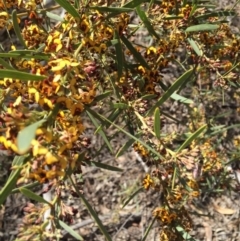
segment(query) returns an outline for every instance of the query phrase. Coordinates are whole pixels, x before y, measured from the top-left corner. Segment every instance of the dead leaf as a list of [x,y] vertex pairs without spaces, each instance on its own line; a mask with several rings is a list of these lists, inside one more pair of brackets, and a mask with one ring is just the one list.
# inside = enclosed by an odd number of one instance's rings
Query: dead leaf
[[216,211],[222,214],[230,215],[235,213],[236,211],[236,210],[223,207],[221,207],[217,205],[213,205],[213,206],[215,210]]

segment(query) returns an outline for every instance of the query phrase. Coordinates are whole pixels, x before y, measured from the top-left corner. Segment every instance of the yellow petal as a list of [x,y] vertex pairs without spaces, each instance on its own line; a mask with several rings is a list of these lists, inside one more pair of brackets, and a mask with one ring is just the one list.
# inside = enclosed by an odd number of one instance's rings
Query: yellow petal
[[40,96],[39,92],[36,92],[34,96],[35,96],[35,100],[38,104],[40,97]]
[[14,103],[13,106],[14,107],[18,106],[21,102],[22,98],[23,97],[19,96],[18,97]]
[[48,152],[45,157],[46,158],[46,162],[48,165],[52,164],[59,161],[58,160],[58,159],[49,152]]

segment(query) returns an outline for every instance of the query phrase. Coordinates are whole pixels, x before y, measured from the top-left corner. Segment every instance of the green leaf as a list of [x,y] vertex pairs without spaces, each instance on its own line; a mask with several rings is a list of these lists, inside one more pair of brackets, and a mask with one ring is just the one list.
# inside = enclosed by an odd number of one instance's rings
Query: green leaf
[[[131,9],[132,9],[133,12],[133,9],[142,3],[147,2],[149,2],[149,0],[133,0],[123,5],[122,8]],[[110,13],[107,17],[107,19],[109,19],[115,17],[120,13],[118,12],[114,12]]]
[[27,188],[28,189],[42,185],[42,184],[37,181],[30,183],[20,187],[16,188],[12,190],[11,194],[18,193],[20,192],[20,188]]
[[154,36],[158,39],[159,39],[159,37],[157,33],[155,31],[152,25],[148,19],[144,11],[141,10],[140,6],[137,6],[136,8],[137,14],[138,14],[140,18],[143,22],[149,33]]
[[11,51],[8,53],[0,53],[0,57],[7,58],[19,58],[32,59],[49,60],[50,56],[49,54],[41,53],[35,52],[37,51],[29,50],[13,50],[15,51]]
[[0,59],[0,65],[1,65],[7,69],[11,70],[15,70],[11,65],[1,58]]
[[153,107],[149,110],[148,114],[152,113],[155,109],[155,108],[160,106],[169,98],[170,98],[173,93],[187,80],[191,77],[193,73],[193,69],[191,69],[187,71],[174,82],[171,87],[170,86],[167,90],[161,97]]
[[36,75],[24,72],[22,72],[14,70],[10,70],[0,69],[0,78],[9,78],[23,80],[27,81],[31,80],[38,81],[46,79],[48,77],[44,76]]
[[84,162],[91,166],[99,167],[99,168],[111,171],[122,172],[123,172],[123,169],[113,166],[109,165],[99,162],[85,160]]
[[198,56],[202,56],[203,54],[203,53],[200,49],[198,44],[191,38],[187,38],[188,41],[191,46],[195,52]]
[[84,240],[82,237],[69,226],[65,223],[63,221],[59,220],[59,223],[62,228],[73,237],[77,240]]
[[154,223],[155,223],[156,219],[156,217],[155,217],[150,224],[147,229],[146,232],[145,232],[143,237],[141,241],[145,241],[148,235],[152,228]]
[[99,95],[94,98],[94,102],[96,102],[96,103],[103,100],[104,99],[108,97],[112,94],[112,91],[107,91]]
[[219,25],[209,24],[198,24],[200,25],[196,25],[188,27],[185,31],[188,32],[193,32],[206,31],[210,31],[215,30],[219,28]]
[[28,48],[22,36],[20,27],[18,22],[17,11],[15,8],[12,12],[12,17],[13,27],[16,35],[19,40],[19,41],[24,47],[25,48],[27,49]]
[[17,145],[19,153],[23,154],[27,152],[30,149],[32,140],[34,140],[35,139],[36,131],[39,126],[47,120],[44,119],[37,122],[26,127],[18,133],[17,140]]
[[118,109],[129,109],[129,106],[127,104],[123,103],[119,102],[121,103],[111,103],[110,106],[111,108]]
[[161,123],[160,118],[160,111],[158,107],[155,109],[154,116],[154,131],[157,138],[160,139],[160,130],[161,126],[160,121]]
[[189,233],[184,230],[184,228],[179,225],[176,227],[176,230],[181,234],[182,238],[186,241],[199,241],[196,239],[192,238],[192,237]]
[[113,46],[119,43],[119,40],[117,39],[112,39],[110,42],[109,46]]
[[187,104],[192,104],[195,102],[192,100],[187,98],[180,95],[176,93],[173,93],[171,96],[171,98],[182,103]]
[[140,98],[143,100],[151,100],[157,97],[157,95],[153,94],[147,94],[143,96]]
[[[125,143],[118,151],[115,157],[116,158],[117,158],[125,153],[128,149],[129,148],[130,148],[135,141],[134,139],[131,139],[126,142]],[[141,134],[141,133],[138,133],[134,135],[136,136],[134,137],[139,138]]]
[[103,7],[97,6],[88,7],[91,9],[98,10],[96,11],[103,12],[118,13],[121,13],[133,11],[133,9],[129,8],[125,8],[121,7],[123,8],[115,7]]
[[195,19],[203,19],[207,20],[209,18],[216,17],[220,17],[235,16],[236,14],[236,12],[235,11],[231,11],[225,10],[227,11],[221,11],[213,12],[201,15],[195,17]]
[[191,142],[195,140],[201,133],[202,135],[202,133],[207,127],[207,125],[204,125],[201,127],[196,131],[189,137],[185,140],[185,142],[181,145],[177,151],[177,153],[181,151],[186,147],[191,144]]
[[3,204],[6,199],[10,194],[15,186],[18,179],[20,175],[21,169],[21,165],[22,167],[26,159],[26,156],[15,156],[14,160],[12,161],[19,167],[15,170],[13,170],[6,183],[2,189],[1,188],[0,195],[0,207]]
[[136,50],[128,39],[123,36],[125,35],[121,35],[121,39],[125,45],[133,55],[134,57],[142,66],[148,68],[146,69],[150,69],[150,68],[145,60],[140,53]]
[[113,150],[111,145],[110,142],[109,142],[107,137],[103,130],[99,129],[99,125],[96,120],[92,114],[92,112],[95,112],[95,114],[98,114],[94,111],[91,112],[91,113],[88,111],[86,111],[89,117],[96,128],[97,128],[100,135],[103,139],[111,153],[113,153]]
[[119,36],[119,35],[117,31],[115,31],[115,39],[119,40],[118,41],[118,42],[119,43],[115,44],[116,55],[116,59],[118,74],[118,78],[120,78],[122,76],[124,64],[124,54],[123,56],[124,51],[123,51],[121,42]]
[[70,2],[65,0],[55,0],[55,2],[56,2],[62,7],[71,15],[75,18],[81,18],[78,12]]
[[[105,117],[101,115],[100,114],[95,112],[95,115],[100,116],[98,117],[104,120],[112,125],[118,129],[129,137],[140,143],[142,145],[148,150],[157,156],[157,157],[162,159],[165,160],[165,159],[161,154],[141,140],[137,138],[133,135],[129,133],[119,126],[114,123],[110,121]],[[89,113],[93,113],[94,111],[89,108],[86,108]]]
[[132,9],[138,6],[142,3],[147,2],[149,2],[149,0],[134,0],[130,1],[122,6],[125,8],[132,8]]
[[[111,113],[108,115],[107,119],[111,120],[113,123],[117,118],[123,111],[123,109],[120,109],[116,108],[118,109],[113,109]],[[108,124],[107,122],[107,126],[111,126]]]
[[97,224],[99,228],[105,237],[107,241],[112,241],[111,237],[110,236],[104,226],[96,213],[93,209],[91,205],[89,203],[85,198],[83,194],[79,192],[79,190],[74,183],[70,175],[69,177],[74,188],[79,197],[81,198],[83,202],[86,207]]
[[[123,111],[122,109],[114,109],[107,118],[108,119],[112,122],[114,122],[119,116]],[[106,124],[106,128],[109,128],[110,124],[108,123],[104,123]]]
[[140,188],[137,190],[132,194],[131,195],[124,203],[122,207],[123,209],[136,195],[144,190],[142,186],[141,188]]
[[48,12],[47,10],[46,15],[47,17],[54,20],[58,22],[61,22],[65,20],[60,16],[51,12]]
[[51,206],[51,205],[52,204],[47,201],[42,197],[36,194],[30,190],[26,188],[22,187],[18,189],[20,190],[20,192],[25,196],[30,199],[31,199],[40,203],[45,203]]
[[215,131],[211,133],[210,132],[210,136],[213,136],[217,134],[222,133],[230,129],[236,128],[236,129],[240,127],[240,124],[236,124],[229,126]]

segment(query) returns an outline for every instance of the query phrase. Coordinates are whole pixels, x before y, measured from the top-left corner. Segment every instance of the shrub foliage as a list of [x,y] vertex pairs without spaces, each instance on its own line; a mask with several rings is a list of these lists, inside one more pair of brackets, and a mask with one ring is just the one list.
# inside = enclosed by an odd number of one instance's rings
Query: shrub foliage
[[[61,227],[81,241],[80,236],[68,226],[76,211],[66,205],[60,194],[62,185],[69,179],[72,194],[81,198],[108,241],[112,239],[79,189],[79,184],[73,181],[72,176],[81,174],[81,165],[95,165],[115,171],[122,171],[115,167],[93,162],[89,148],[91,140],[83,136],[85,127],[83,117],[88,116],[110,152],[117,157],[123,154],[131,146],[152,169],[143,180],[143,190],[154,189],[162,194],[162,205],[153,211],[153,221],[158,220],[161,227],[160,240],[185,240],[192,227],[192,222],[186,206],[210,189],[219,192],[233,186],[226,168],[227,161],[232,160],[237,157],[219,151],[217,141],[230,126],[219,125],[216,117],[209,117],[203,105],[197,106],[198,99],[220,94],[230,88],[237,89],[239,82],[239,36],[233,33],[227,20],[229,16],[235,16],[234,8],[225,10],[217,10],[211,1],[162,0],[158,1],[132,0],[128,2],[122,1],[94,1],[55,0],[56,4],[50,8],[44,8],[41,0],[25,0],[15,1],[1,0],[0,5],[0,27],[9,35],[9,44],[1,47],[0,60],[1,112],[0,117],[3,131],[0,137],[2,148],[7,154],[15,157],[12,163],[12,171],[0,194],[1,205],[12,192],[20,191],[27,197],[38,202],[38,205],[30,204],[24,208],[25,216],[19,229],[18,240],[42,240],[60,238]],[[164,125],[167,118],[180,124],[180,119],[170,115],[164,110],[175,101],[184,104],[190,113],[184,127],[184,133],[164,132]],[[125,134],[129,141],[118,150],[113,149],[107,130],[110,126]],[[46,192],[52,188],[54,195],[51,201],[46,200],[32,191],[32,186],[45,184]],[[177,68],[177,75],[170,84],[165,82],[163,72],[172,68]],[[56,15],[52,11],[62,7],[67,12],[62,16]],[[11,38],[13,32],[17,38],[17,42]],[[42,218],[50,210],[47,220]],[[107,115],[102,114],[101,109],[107,110]]]

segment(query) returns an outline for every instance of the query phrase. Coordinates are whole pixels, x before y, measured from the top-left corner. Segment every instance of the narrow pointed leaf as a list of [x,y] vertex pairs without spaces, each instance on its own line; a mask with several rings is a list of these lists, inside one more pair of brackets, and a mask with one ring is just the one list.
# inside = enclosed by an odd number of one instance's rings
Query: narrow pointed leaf
[[160,111],[158,107],[155,109],[154,116],[154,131],[157,138],[160,139],[160,131],[161,125],[160,121],[161,123],[160,118]]
[[186,139],[184,143],[181,145],[177,151],[178,152],[179,152],[191,144],[193,140],[194,141],[200,134],[204,133],[203,132],[207,127],[207,125],[204,125],[201,127],[190,136]]
[[1,188],[0,195],[0,207],[3,204],[6,199],[10,194],[15,187],[17,181],[20,175],[21,169],[22,171],[21,166],[23,165],[26,158],[26,156],[15,156],[14,160],[18,165],[19,168],[15,170],[13,170],[6,183],[2,189]]
[[70,5],[72,4],[68,1],[64,0],[55,0],[55,2],[56,2],[62,7],[71,15],[75,18],[81,18],[78,12],[73,5]]
[[133,9],[129,8],[125,8],[121,7],[123,8],[115,7],[106,7],[94,6],[89,8],[92,9],[96,10],[100,12],[104,12],[117,13],[121,13],[133,11]]
[[197,19],[205,19],[207,20],[208,18],[217,17],[222,17],[231,16],[235,16],[236,14],[236,12],[234,11],[216,11],[218,12],[214,12],[201,15],[194,17]]
[[200,25],[196,25],[188,27],[185,31],[188,32],[193,32],[206,31],[210,31],[215,30],[219,28],[219,25],[213,24],[198,24]]
[[47,120],[44,119],[37,122],[26,127],[22,130],[19,133],[17,137],[17,145],[19,153],[23,154],[27,152],[30,149],[32,140],[34,140],[35,139],[36,131],[39,126]]
[[132,9],[138,6],[142,3],[147,2],[149,2],[149,0],[133,0],[131,1],[130,1],[127,3],[123,5],[123,7],[128,8],[132,8]]
[[28,189],[36,187],[42,185],[42,184],[37,181],[30,183],[20,187],[16,188],[13,189],[11,193],[11,194],[18,193],[20,192],[20,188],[27,188]]
[[124,208],[136,195],[144,190],[143,187],[141,187],[132,194],[131,195],[124,203],[122,208]]
[[84,240],[80,235],[69,226],[65,223],[63,221],[59,220],[59,223],[62,228],[73,237],[77,240]]
[[31,50],[18,50],[14,51],[10,51],[9,53],[0,53],[0,57],[5,58],[21,58],[32,59],[32,58],[34,59],[49,60],[50,56],[49,54],[39,53],[35,52]]
[[11,65],[1,58],[0,59],[0,65],[1,65],[6,69],[10,70],[14,70],[16,69],[11,66]]
[[104,93],[99,95],[94,98],[94,101],[97,102],[98,102],[108,97],[112,94],[112,91],[108,91],[104,92]]
[[[136,7],[140,5],[140,4],[145,2],[149,2],[149,0],[134,0],[130,1],[122,6],[122,8],[132,9],[132,10]],[[110,13],[107,17],[107,19],[113,18],[114,17],[118,15],[120,13],[116,12],[118,13],[112,13],[114,12]]]
[[193,73],[193,69],[191,69],[187,71],[174,82],[172,86],[167,89],[167,90],[161,97],[153,107],[149,110],[148,114],[152,113],[155,109],[155,108],[160,106],[169,98],[170,98],[173,93],[184,83],[190,78]]
[[176,93],[173,93],[171,96],[171,98],[182,103],[187,104],[192,104],[195,102],[192,100],[187,98],[180,95]]
[[91,166],[99,167],[99,168],[111,171],[122,172],[123,172],[123,169],[113,166],[105,164],[105,163],[98,162],[85,160],[84,162]]
[[47,10],[46,15],[47,17],[54,20],[58,22],[61,22],[65,20],[60,16],[51,12],[48,12]]
[[154,223],[155,223],[156,219],[156,217],[155,217],[150,224],[147,229],[145,233],[144,234],[144,235],[141,241],[145,241],[147,239],[148,235],[152,228]]
[[187,39],[189,43],[195,52],[198,56],[202,56],[203,54],[199,47],[199,45],[191,38],[189,38]]
[[155,31],[151,23],[147,17],[144,11],[141,10],[140,6],[137,6],[136,9],[137,13],[145,26],[150,34],[154,36],[158,39],[159,39],[159,37],[157,33]]
[[15,8],[12,12],[12,17],[13,27],[16,35],[19,41],[24,47],[25,48],[27,49],[28,48],[22,36],[20,27],[18,22],[17,11]]
[[140,98],[143,100],[151,100],[157,97],[157,95],[153,94],[147,94],[143,96]]
[[[134,139],[131,139],[127,141],[118,151],[115,157],[116,158],[117,158],[124,154],[132,145],[135,141]],[[136,138],[140,137],[141,133],[138,133],[136,134],[135,135]]]
[[136,61],[138,61],[142,66],[148,68],[146,69],[150,69],[147,63],[143,57],[133,46],[130,41],[127,38],[126,39],[124,35],[121,35],[121,39],[125,45],[133,55]]
[[93,209],[91,205],[89,203],[85,198],[83,194],[79,192],[78,187],[77,189],[74,183],[71,178],[70,176],[70,179],[74,188],[78,195],[82,200],[84,204],[95,221],[101,231],[105,237],[107,241],[112,241],[112,240],[106,229],[99,218],[97,214]]
[[27,81],[31,80],[38,81],[46,79],[46,76],[44,76],[36,75],[24,72],[22,72],[14,70],[10,70],[0,69],[0,78],[9,78],[22,80]]
[[123,109],[124,110],[129,109],[129,106],[127,104],[123,103],[119,102],[121,103],[111,103],[110,106],[111,108],[118,109]]
[[217,134],[222,133],[230,129],[234,128],[238,129],[236,128],[240,128],[240,124],[235,124],[224,128],[222,128],[211,133],[210,132],[210,136],[213,136]]
[[47,201],[42,197],[38,195],[30,190],[26,188],[23,187],[19,189],[22,194],[26,197],[33,200],[38,202],[41,203],[45,203],[49,205],[50,205],[52,204]]
[[[114,109],[107,118],[108,119],[112,122],[114,122],[119,116],[123,111],[122,109]],[[106,129],[107,128],[109,128],[111,124],[107,122],[105,122]]]
[[[113,150],[111,145],[109,141],[108,140],[108,139],[106,135],[102,129],[98,129],[100,125],[99,125],[93,116],[92,113],[91,114],[88,110],[87,113],[89,117],[94,125],[99,131],[98,131],[101,136],[109,149],[112,154],[113,152]],[[96,111],[95,114],[97,114]]]

